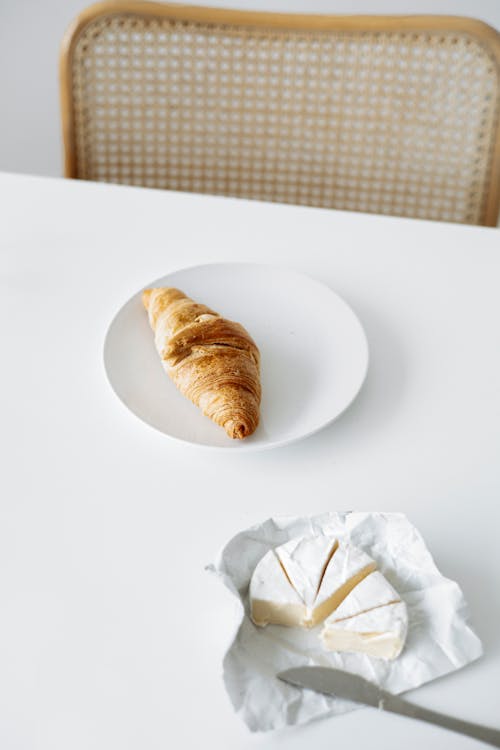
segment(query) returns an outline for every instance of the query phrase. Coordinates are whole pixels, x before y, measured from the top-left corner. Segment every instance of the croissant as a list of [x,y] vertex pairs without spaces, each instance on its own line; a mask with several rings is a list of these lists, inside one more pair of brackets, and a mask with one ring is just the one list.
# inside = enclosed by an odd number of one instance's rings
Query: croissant
[[226,319],[204,305],[193,301],[178,289],[166,287],[145,290],[142,297],[155,337],[155,344],[165,370],[181,392],[202,410],[205,415],[224,428],[229,437],[241,439],[251,435],[258,425],[261,390],[259,372],[260,356],[258,348],[246,330],[238,323]]

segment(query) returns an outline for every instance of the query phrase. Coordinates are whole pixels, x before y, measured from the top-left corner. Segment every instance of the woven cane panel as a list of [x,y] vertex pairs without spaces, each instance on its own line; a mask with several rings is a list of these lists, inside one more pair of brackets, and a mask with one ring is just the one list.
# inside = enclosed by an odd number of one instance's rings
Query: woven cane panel
[[78,176],[85,179],[351,210],[469,223],[482,223],[498,112],[499,83],[497,65],[479,41],[465,34],[448,33],[297,31],[216,25],[122,15],[99,18],[86,27],[76,43],[72,63],[76,160]]

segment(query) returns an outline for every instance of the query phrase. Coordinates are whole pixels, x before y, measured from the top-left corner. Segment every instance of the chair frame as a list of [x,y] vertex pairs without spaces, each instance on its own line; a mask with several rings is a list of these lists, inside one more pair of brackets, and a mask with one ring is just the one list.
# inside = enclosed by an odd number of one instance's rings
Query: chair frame
[[[64,153],[64,176],[68,178],[78,178],[77,172],[72,89],[72,66],[75,44],[85,27],[101,17],[126,14],[143,18],[181,20],[217,24],[226,24],[273,29],[310,30],[393,32],[410,30],[417,32],[455,31],[468,34],[487,48],[497,68],[500,80],[500,34],[492,27],[481,21],[467,17],[432,15],[400,15],[396,16],[293,14],[234,10],[132,0],[111,0],[94,4],[82,11],[71,24],[63,39],[60,55],[60,91]],[[500,104],[496,116],[496,135],[493,149],[491,170],[488,183],[484,219],[484,226],[497,226],[500,203]]]

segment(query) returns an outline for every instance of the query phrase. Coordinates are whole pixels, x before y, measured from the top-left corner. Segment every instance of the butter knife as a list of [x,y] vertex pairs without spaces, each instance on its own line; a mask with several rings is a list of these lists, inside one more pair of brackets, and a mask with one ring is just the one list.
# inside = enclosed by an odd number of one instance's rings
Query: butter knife
[[428,722],[461,734],[469,736],[500,749],[500,730],[468,722],[421,707],[383,690],[374,684],[356,675],[339,670],[321,667],[304,666],[287,670],[276,675],[280,680],[300,688],[307,688],[325,694],[334,696],[378,708],[383,710]]

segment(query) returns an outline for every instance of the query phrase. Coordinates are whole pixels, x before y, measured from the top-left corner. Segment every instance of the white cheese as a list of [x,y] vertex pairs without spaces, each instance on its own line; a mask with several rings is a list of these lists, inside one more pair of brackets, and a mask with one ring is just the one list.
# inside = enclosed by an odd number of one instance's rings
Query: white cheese
[[312,608],[316,599],[323,575],[333,552],[338,546],[337,539],[324,535],[315,536],[293,539],[276,549],[276,553],[280,560],[290,581],[306,606]]
[[339,544],[336,539],[322,534],[293,539],[265,555],[255,569],[250,586],[250,602],[252,619],[256,625],[277,624],[292,626],[312,627],[324,620],[342,601],[358,583],[376,567],[374,561],[361,551],[349,544]]
[[396,591],[387,580],[378,570],[367,575],[346,597],[330,616],[326,622],[347,618],[359,614],[364,611],[387,604],[394,603],[400,601],[400,597]]
[[254,570],[250,585],[250,605],[252,621],[259,626],[270,624],[305,627],[312,627],[325,620],[320,637],[325,648],[331,651],[358,651],[380,659],[396,659],[404,646],[408,621],[406,607],[395,590],[380,572],[375,571],[376,564],[369,556],[353,545],[341,543],[323,533],[291,540],[264,555]]
[[376,564],[367,554],[350,544],[340,544],[332,556],[326,568],[314,605],[312,616],[312,624],[316,625],[330,615],[341,603],[350,592],[368,575],[376,569]]
[[406,638],[408,621],[406,606],[402,601],[391,604],[386,604],[344,619],[335,620],[333,616],[328,619],[321,634],[321,639],[325,648],[330,651],[349,651],[365,653],[370,656],[388,660],[395,659],[401,652]]
[[250,595],[251,617],[255,624],[261,626],[269,624],[278,624],[291,626],[300,625],[307,619],[307,608],[300,597],[291,584],[274,550],[270,550],[259,562],[253,573],[250,585]]

